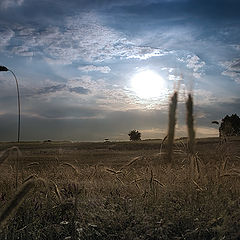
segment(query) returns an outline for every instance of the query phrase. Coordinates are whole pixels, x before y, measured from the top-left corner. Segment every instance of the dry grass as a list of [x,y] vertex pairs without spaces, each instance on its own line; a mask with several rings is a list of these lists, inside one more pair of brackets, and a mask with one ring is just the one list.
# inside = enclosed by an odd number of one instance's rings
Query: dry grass
[[0,216],[0,228],[2,228],[6,223],[11,216],[15,213],[22,203],[26,197],[27,195],[34,186],[34,182],[32,179],[31,181],[27,181],[16,194],[5,208],[2,212]]
[[[37,175],[32,175],[32,169],[23,166],[23,173],[26,184],[40,178],[44,181],[43,186],[41,180],[37,181],[37,189],[30,195],[26,193],[24,203],[18,206],[18,210],[11,213],[9,220],[0,234],[0,239],[63,239],[69,237],[75,237],[75,239],[171,239],[179,238],[186,239],[210,239],[214,238],[237,239],[239,223],[237,219],[240,215],[237,203],[240,196],[239,186],[240,179],[237,173],[238,165],[232,168],[232,158],[219,165],[224,174],[217,175],[215,166],[205,158],[201,166],[194,166],[196,177],[190,179],[188,174],[190,166],[179,159],[173,169],[162,163],[155,165],[142,165],[142,161],[133,160],[125,160],[124,168],[118,166],[113,159],[111,166],[107,167],[101,165],[96,167],[97,158],[94,165],[83,166],[73,163],[79,174],[66,164],[57,169],[54,162],[48,162],[48,166],[35,169]],[[7,187],[14,183],[14,172],[6,165],[1,169],[8,175],[1,175],[0,193],[6,193],[5,202],[1,202],[1,208],[11,205],[11,199],[14,195],[14,189]],[[62,161],[71,163],[70,158]],[[213,149],[210,143],[208,148]],[[148,161],[152,160],[150,155]]]

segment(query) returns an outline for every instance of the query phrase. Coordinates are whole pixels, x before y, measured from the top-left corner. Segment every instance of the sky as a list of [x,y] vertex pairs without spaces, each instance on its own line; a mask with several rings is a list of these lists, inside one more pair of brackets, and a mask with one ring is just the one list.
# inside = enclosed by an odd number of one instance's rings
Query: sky
[[[185,121],[186,117],[185,103],[187,94],[192,93],[194,97],[194,112],[197,137],[211,137],[218,136],[218,126],[211,123],[214,119],[219,121],[227,114],[240,114],[240,1],[236,0],[97,0],[57,0],[0,0],[0,64],[12,70],[18,78],[21,97],[21,140],[44,140],[103,141],[106,137],[113,141],[127,140],[129,131],[137,128],[142,134],[142,139],[155,138],[163,138],[167,132],[168,110],[169,100],[174,90],[179,89],[179,97],[177,114],[176,137],[187,136]],[[0,72],[0,141],[15,141],[17,136],[17,102],[15,81],[10,72]]]

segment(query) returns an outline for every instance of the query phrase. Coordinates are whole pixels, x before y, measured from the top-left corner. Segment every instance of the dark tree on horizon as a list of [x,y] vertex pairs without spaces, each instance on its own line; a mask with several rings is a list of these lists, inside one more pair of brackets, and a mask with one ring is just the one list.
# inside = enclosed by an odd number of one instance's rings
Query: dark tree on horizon
[[240,136],[240,119],[238,115],[236,114],[232,114],[231,116],[227,115],[222,119],[221,124],[219,128],[219,136]]
[[134,129],[135,130],[130,131],[128,135],[129,135],[131,141],[137,141],[141,140],[141,133],[138,131]]

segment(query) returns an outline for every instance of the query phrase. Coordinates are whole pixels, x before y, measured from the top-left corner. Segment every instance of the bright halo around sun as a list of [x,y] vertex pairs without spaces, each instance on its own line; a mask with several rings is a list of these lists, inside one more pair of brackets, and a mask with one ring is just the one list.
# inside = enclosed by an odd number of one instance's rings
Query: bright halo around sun
[[131,80],[131,87],[138,97],[143,98],[155,98],[160,96],[166,91],[165,82],[163,78],[161,76],[154,72],[149,70],[144,70],[146,71],[142,71],[134,75]]

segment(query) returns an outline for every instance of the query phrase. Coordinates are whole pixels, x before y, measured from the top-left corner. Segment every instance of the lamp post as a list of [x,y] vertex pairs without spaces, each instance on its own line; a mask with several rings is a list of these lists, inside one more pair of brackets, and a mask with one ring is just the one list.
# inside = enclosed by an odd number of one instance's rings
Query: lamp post
[[11,72],[15,79],[17,91],[18,105],[18,133],[17,138],[18,144],[20,141],[20,96],[18,82],[17,78],[13,71],[4,66],[0,66],[0,71],[2,71],[7,72],[7,71]]

